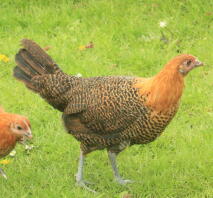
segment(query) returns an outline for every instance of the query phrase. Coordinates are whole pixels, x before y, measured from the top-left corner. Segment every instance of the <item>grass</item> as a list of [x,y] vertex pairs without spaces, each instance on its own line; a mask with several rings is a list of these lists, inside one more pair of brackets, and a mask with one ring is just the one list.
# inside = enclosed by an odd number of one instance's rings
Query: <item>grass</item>
[[[0,78],[1,84],[0,103],[7,111],[23,114],[29,117],[33,128],[35,149],[28,153],[20,146],[16,147],[17,154],[9,165],[1,165],[10,177],[7,181],[0,177],[1,197],[14,198],[57,198],[79,197],[92,198],[122,198],[126,197],[139,198],[210,198],[213,194],[213,160],[212,156],[213,128],[213,84],[212,80],[213,72],[212,66],[213,58],[212,54],[213,48],[213,5],[212,1],[194,0],[164,0],[152,0],[148,1],[138,0],[74,0],[70,1],[44,0],[1,0],[0,13],[0,54],[6,54],[10,59],[9,63],[0,62]],[[15,64],[14,57],[19,47],[19,41],[24,37],[33,39],[43,46],[51,46],[49,53],[65,72],[72,74],[80,73],[84,76],[118,75],[151,76],[158,72],[170,58],[180,53],[188,53],[198,56],[200,60],[206,63],[205,67],[192,71],[186,79],[186,86],[179,112],[160,138],[154,142],[147,145],[134,146],[126,150],[119,155],[118,162],[122,175],[137,182],[127,186],[119,186],[114,181],[105,151],[96,151],[88,156],[85,173],[86,178],[95,183],[94,187],[98,192],[97,196],[75,186],[74,176],[76,171],[79,152],[79,143],[71,136],[66,133],[61,122],[61,115],[38,96],[28,90],[12,77],[12,70]],[[94,49],[79,50],[79,46],[88,44],[91,40],[94,44]],[[166,21],[167,26],[162,29],[159,25],[159,21]]]

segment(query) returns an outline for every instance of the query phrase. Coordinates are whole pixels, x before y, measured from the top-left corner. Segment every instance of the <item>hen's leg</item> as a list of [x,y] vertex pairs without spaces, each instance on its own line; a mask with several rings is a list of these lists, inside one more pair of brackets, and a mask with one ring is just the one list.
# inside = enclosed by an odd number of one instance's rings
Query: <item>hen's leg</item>
[[129,180],[125,180],[120,176],[117,165],[116,160],[116,153],[114,153],[110,151],[108,151],[108,154],[109,160],[111,164],[115,178],[118,183],[121,184],[131,183],[133,181]]
[[6,180],[7,178],[7,177],[3,170],[3,169],[0,168],[0,173]]
[[95,193],[97,192],[89,188],[86,184],[89,184],[89,182],[86,182],[83,178],[83,170],[84,166],[85,156],[84,156],[82,151],[80,151],[80,155],[79,159],[78,170],[76,176],[76,181],[79,186],[82,187],[91,192]]
[[76,179],[77,183],[81,183],[79,182],[83,181],[83,169],[85,157],[82,152],[81,150],[80,153],[80,154],[78,166],[78,170],[76,175]]

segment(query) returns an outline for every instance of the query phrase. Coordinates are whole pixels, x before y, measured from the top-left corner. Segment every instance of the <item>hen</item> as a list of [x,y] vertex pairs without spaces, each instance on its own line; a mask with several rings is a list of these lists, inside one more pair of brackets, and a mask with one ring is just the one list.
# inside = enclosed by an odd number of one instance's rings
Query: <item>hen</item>
[[[5,111],[0,107],[0,158],[2,158],[9,154],[14,148],[15,147],[17,142],[22,142],[26,140],[27,139],[31,139],[32,137],[31,128],[29,120],[25,117],[20,115],[3,112]],[[3,177],[7,178],[7,177],[3,170],[0,167],[0,173]]]
[[151,78],[130,77],[122,76],[94,77],[87,78],[77,77],[65,74],[44,50],[31,40],[23,39],[21,44],[25,47],[20,49],[15,58],[17,65],[14,69],[14,76],[25,84],[30,89],[37,93],[51,105],[63,113],[62,118],[67,131],[81,142],[80,148],[81,148],[79,164],[76,179],[79,184],[85,186],[83,178],[83,167],[85,155],[95,150],[103,149],[107,149],[109,158],[116,181],[122,184],[129,182],[129,180],[124,180],[120,175],[116,163],[116,155],[128,146],[136,144],[145,144],[153,141],[161,134],[177,112],[180,98],[182,94],[184,86],[184,78],[193,68],[203,65],[194,56],[185,54],[177,56],[168,62],[165,66],[158,74]]

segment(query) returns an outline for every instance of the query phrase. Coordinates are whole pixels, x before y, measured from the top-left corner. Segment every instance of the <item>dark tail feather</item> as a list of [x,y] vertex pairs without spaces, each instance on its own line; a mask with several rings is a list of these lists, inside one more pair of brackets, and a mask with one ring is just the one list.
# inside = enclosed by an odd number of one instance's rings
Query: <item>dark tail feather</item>
[[18,53],[15,57],[15,60],[18,66],[19,67],[27,73],[32,76],[37,75],[41,75],[47,73],[44,66],[42,65],[37,61],[35,59],[26,49],[20,49]]
[[23,82],[24,82],[27,87],[33,90],[36,90],[34,86],[32,84],[31,80],[31,76],[30,76],[27,74],[17,66],[16,66],[13,71],[14,71],[14,77]]
[[24,48],[19,50],[15,57],[15,62],[16,60],[17,65],[14,69],[14,77],[22,81],[26,84],[26,86],[32,89],[34,87],[31,81],[31,79],[35,76],[40,76],[46,74],[54,74],[55,72],[60,70],[60,68],[54,62],[52,59],[41,47],[31,40],[26,39],[22,39],[22,44]]
[[54,73],[55,71],[55,70],[59,69],[58,67],[49,55],[37,44],[31,40],[27,39],[23,39],[21,42],[24,47],[32,56],[31,58],[33,58],[48,72],[46,73]]

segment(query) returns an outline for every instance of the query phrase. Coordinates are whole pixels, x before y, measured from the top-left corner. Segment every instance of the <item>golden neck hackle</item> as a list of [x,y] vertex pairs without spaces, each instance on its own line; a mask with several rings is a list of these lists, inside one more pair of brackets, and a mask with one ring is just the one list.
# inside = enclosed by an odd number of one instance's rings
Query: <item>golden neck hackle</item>
[[180,74],[175,66],[167,64],[157,75],[152,78],[146,80],[142,78],[138,78],[134,88],[138,88],[141,95],[147,96],[146,103],[147,106],[151,107],[154,111],[159,112],[165,113],[170,111],[172,109],[170,108],[178,107],[179,101],[181,97],[183,91],[184,85],[184,77]]

